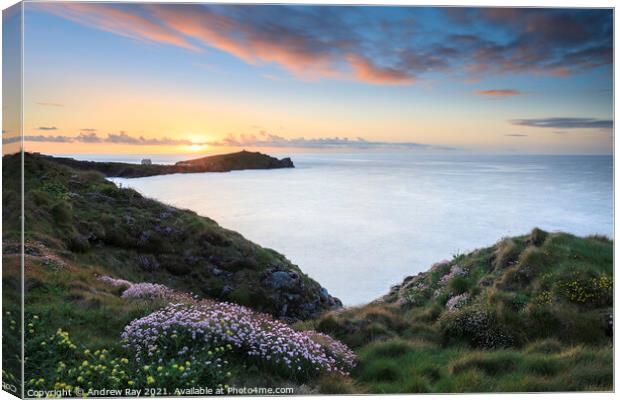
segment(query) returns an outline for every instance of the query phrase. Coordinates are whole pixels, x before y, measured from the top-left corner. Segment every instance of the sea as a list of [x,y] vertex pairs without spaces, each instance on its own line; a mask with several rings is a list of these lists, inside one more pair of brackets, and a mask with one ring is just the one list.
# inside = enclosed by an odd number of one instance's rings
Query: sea
[[[215,220],[223,227],[236,231],[262,246],[271,248],[283,254],[347,305],[363,304],[387,293],[392,285],[400,283],[404,277],[427,270],[433,263],[495,243],[503,237],[526,234],[536,227],[550,231],[563,231],[581,236],[599,234],[613,238],[613,156],[435,155],[411,153],[368,153],[290,154],[295,164],[295,169],[251,170],[221,173],[180,174],[130,179],[113,179],[118,185],[134,188],[144,195],[174,206],[191,210]],[[144,156],[96,156],[80,155],[75,158],[103,161],[139,162]],[[153,163],[170,163],[189,157],[185,156],[153,156]]]

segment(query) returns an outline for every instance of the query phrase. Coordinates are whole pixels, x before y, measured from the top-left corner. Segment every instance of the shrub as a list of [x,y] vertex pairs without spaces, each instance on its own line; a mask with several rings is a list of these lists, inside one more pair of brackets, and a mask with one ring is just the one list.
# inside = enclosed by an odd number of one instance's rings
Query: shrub
[[575,271],[568,276],[561,279],[558,283],[558,288],[561,295],[569,301],[574,303],[595,306],[611,306],[613,298],[613,281],[608,275],[604,274],[593,277],[586,276],[583,272]]
[[223,348],[210,352],[204,352],[197,355],[188,354],[183,357],[174,356],[148,363],[137,362],[103,348],[95,350],[80,347],[74,343],[68,332],[61,329],[50,335],[39,334],[39,328],[42,328],[41,320],[35,315],[30,320],[28,333],[26,337],[26,351],[29,356],[30,364],[26,371],[26,389],[47,391],[63,389],[70,392],[79,388],[86,393],[90,390],[138,388],[148,387],[174,389],[188,385],[205,385],[220,388],[232,373],[222,358]]
[[235,354],[253,359],[280,374],[300,378],[327,372],[334,372],[346,375],[355,363],[355,355],[343,344],[326,336],[311,331],[297,332],[284,323],[273,319],[269,315],[256,313],[247,308],[233,304],[204,301],[194,305],[172,304],[143,318],[135,320],[125,327],[122,336],[126,348],[134,350],[136,360],[166,357],[175,352],[180,356],[190,352],[194,355],[214,346],[225,346]]
[[416,287],[412,288],[406,290],[403,297],[405,301],[408,305],[416,306],[420,306],[425,304],[430,298],[432,294],[430,287],[425,286],[420,288]]
[[467,307],[451,313],[444,313],[439,321],[443,341],[445,344],[456,341],[463,341],[475,347],[492,348],[508,346],[514,343],[514,339],[510,332],[503,326],[498,321],[494,313],[488,310],[471,307]]
[[453,265],[455,266],[452,266],[447,274],[443,275],[439,281],[439,285],[444,285],[452,280],[454,280],[453,278],[459,277],[463,277],[467,275],[467,271],[466,271],[458,265]]
[[473,285],[473,281],[463,276],[456,276],[449,281],[448,287],[451,292],[455,295],[459,295],[464,293],[468,291],[471,286]]
[[458,295],[457,295],[450,298],[446,303],[446,307],[447,311],[453,311],[457,309],[461,308],[466,305],[469,301],[469,294],[467,293],[463,293]]

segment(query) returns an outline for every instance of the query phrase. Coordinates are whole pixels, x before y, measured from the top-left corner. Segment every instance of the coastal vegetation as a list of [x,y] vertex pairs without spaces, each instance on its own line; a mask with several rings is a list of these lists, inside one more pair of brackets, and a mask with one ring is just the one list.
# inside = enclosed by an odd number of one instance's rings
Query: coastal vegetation
[[[278,252],[261,247],[203,217],[147,199],[134,190],[115,187],[100,171],[72,168],[50,157],[24,154],[25,264],[25,315],[26,387],[44,395],[50,390],[87,391],[106,389],[163,390],[148,394],[175,395],[177,390],[200,386],[223,390],[242,386],[289,387],[296,393],[378,393],[613,390],[613,241],[601,236],[581,238],[565,233],[534,230],[527,235],[502,239],[492,246],[436,263],[428,271],[407,278],[382,298],[361,307],[347,308]],[[4,156],[3,347],[19,349],[20,301],[17,291],[21,284],[20,221],[8,216],[20,213],[19,176],[8,173],[19,169],[20,156]],[[5,352],[4,379],[11,380],[19,362],[19,355]]]

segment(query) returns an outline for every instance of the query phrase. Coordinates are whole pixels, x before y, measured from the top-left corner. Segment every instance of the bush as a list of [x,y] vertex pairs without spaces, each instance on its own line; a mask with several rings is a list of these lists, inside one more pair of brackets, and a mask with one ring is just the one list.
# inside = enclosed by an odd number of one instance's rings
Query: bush
[[459,295],[467,292],[474,282],[470,279],[466,277],[462,276],[456,276],[449,281],[448,286],[449,290],[451,291],[453,295]]
[[515,340],[511,333],[498,321],[495,313],[489,310],[481,309],[475,306],[470,306],[455,311],[451,313],[444,313],[439,320],[442,338],[445,345],[454,342],[463,342],[476,347],[489,348],[493,348],[509,346],[513,344]]
[[125,327],[122,337],[126,347],[134,352],[136,360],[148,360],[206,353],[214,346],[225,346],[229,352],[253,361],[277,374],[300,379],[325,373],[340,373],[346,375],[355,364],[355,355],[343,344],[326,335],[311,331],[299,332],[265,314],[256,313],[247,308],[229,303],[217,303],[206,300],[192,305],[172,304],[143,318],[133,321]]
[[585,273],[581,271],[574,271],[567,276],[561,278],[557,285],[560,295],[571,302],[584,305],[595,306],[611,306],[613,299],[613,280],[607,274],[601,274],[597,276],[589,276]]

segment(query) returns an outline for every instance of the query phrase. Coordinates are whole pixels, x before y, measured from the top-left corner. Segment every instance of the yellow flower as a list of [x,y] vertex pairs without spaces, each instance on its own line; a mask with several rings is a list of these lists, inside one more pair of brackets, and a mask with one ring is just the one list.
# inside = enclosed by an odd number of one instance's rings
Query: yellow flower
[[126,383],[129,385],[134,385],[134,381],[132,380],[130,380]]
[[84,367],[87,367],[89,365],[88,360],[87,362],[86,360],[82,362],[82,366]]
[[127,364],[129,362],[127,358],[121,358],[121,362],[125,364]]
[[164,369],[163,368],[162,366],[158,366],[157,371],[160,372]]
[[152,376],[148,376],[147,379],[147,384],[152,384],[156,381],[155,380]]
[[150,366],[149,365],[145,365],[143,368],[144,371],[148,371],[150,368]]
[[181,372],[182,372],[186,369],[182,366],[181,366],[177,369]]

